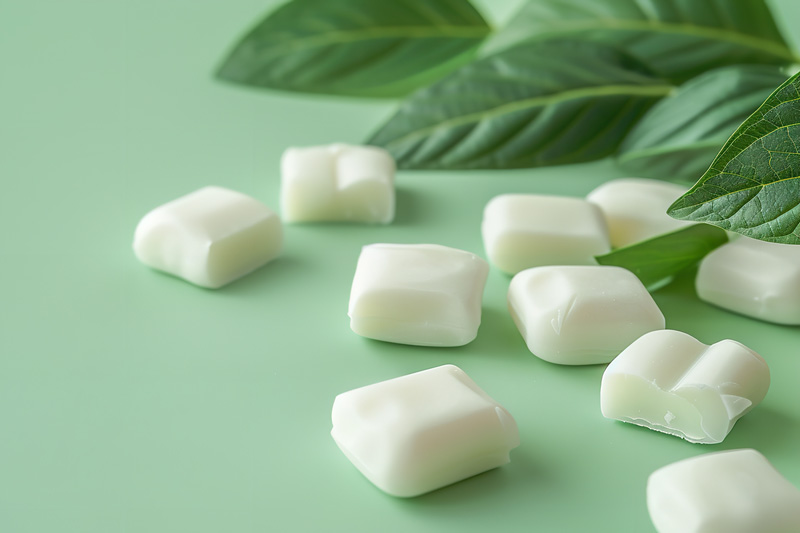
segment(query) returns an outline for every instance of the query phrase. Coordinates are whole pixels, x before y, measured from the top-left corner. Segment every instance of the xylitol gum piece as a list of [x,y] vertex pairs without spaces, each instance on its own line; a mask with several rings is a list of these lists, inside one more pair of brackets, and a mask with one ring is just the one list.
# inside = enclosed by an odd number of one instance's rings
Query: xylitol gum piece
[[610,181],[596,188],[587,196],[587,200],[599,206],[607,221],[611,244],[615,248],[629,245],[658,235],[676,230],[693,223],[674,219],[665,213],[671,204],[687,191],[685,187],[661,181],[641,178],[623,178]]
[[289,148],[284,152],[281,162],[282,175],[281,196],[281,208],[283,219],[288,222],[343,221],[374,223],[389,223],[394,219],[395,205],[394,176],[396,163],[388,152],[378,147],[334,144],[333,145],[302,148]]
[[549,266],[527,269],[515,275],[509,286],[508,303],[511,315],[531,352],[544,360],[559,364],[576,365],[608,363],[632,342],[647,332],[665,328],[665,319],[655,302],[637,277],[626,269],[610,266]]
[[605,221],[599,208],[583,199],[566,197],[525,194],[506,194],[495,197],[486,204],[483,216],[482,231],[484,246],[490,261],[502,271],[512,274],[531,267],[550,265],[595,265],[594,256],[605,254],[611,250]]
[[601,386],[601,410],[605,417],[635,424],[680,437],[695,443],[713,444],[722,442],[738,419],[762,401],[769,387],[770,375],[768,365],[760,355],[739,343],[731,340],[724,340],[709,346],[680,331],[663,330],[649,333],[636,340],[609,364],[603,376]]
[[143,217],[136,228],[133,246],[137,258],[146,265],[182,278],[197,285],[209,288],[218,288],[247,274],[269,262],[279,254],[282,244],[282,230],[280,220],[276,214],[260,202],[242,193],[220,187],[208,186],[156,208]]
[[337,396],[332,409],[332,437],[349,460],[377,487],[393,496],[410,497],[434,490],[508,463],[510,450],[519,445],[518,429],[513,418],[505,409],[482,390],[460,369],[453,365],[445,365],[345,392]]
[[351,320],[351,329],[357,334],[374,339],[404,344],[434,346],[458,346],[466,344],[476,337],[481,318],[481,306],[483,290],[488,274],[488,263],[470,252],[433,244],[373,244],[364,246],[358,260],[351,291],[348,314]]
[[725,309],[770,322],[789,325],[800,325],[800,246],[774,243],[742,237],[714,250],[704,258],[700,265],[696,279],[696,288],[698,296],[705,301]]
[[653,523],[659,533],[800,533],[800,491],[780,474],[762,454],[752,449],[740,449],[701,455],[665,466],[651,474],[647,483],[647,506]]

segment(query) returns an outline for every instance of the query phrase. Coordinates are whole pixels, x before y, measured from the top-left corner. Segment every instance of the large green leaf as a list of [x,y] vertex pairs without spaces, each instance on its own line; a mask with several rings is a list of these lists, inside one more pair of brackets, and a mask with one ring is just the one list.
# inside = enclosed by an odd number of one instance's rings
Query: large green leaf
[[761,240],[800,245],[800,113],[800,74],[796,74],[779,87],[736,131],[726,143],[707,171],[693,187],[669,208],[668,213],[675,218],[705,222]]
[[715,69],[690,80],[676,90],[674,94],[658,102],[633,128],[621,146],[618,160],[621,167],[634,175],[660,179],[690,179],[694,181],[706,170],[725,142],[736,129],[787,77],[779,67],[762,65],[741,65]]
[[419,87],[427,84],[471,59],[474,50],[490,30],[484,19],[467,0],[292,0],[267,16],[237,44],[218,71],[219,78],[249,85],[302,92],[384,97],[402,96]]
[[575,42],[525,43],[469,64],[429,87],[418,91],[404,101],[398,111],[368,142],[389,149],[402,168],[517,168],[587,161],[603,157],[614,152],[633,123],[657,100],[673,88],[653,76],[640,63],[619,51],[594,44]]
[[685,269],[695,265],[709,252],[728,241],[727,234],[721,229],[705,224],[694,224],[681,229],[630,245],[595,258],[600,265],[620,266],[632,271],[649,289],[660,285]]
[[786,64],[800,61],[783,39],[764,0],[529,0],[507,26],[487,43],[486,52],[491,53],[522,41],[574,37],[621,46],[647,64],[663,77],[680,82],[716,67],[741,63]]

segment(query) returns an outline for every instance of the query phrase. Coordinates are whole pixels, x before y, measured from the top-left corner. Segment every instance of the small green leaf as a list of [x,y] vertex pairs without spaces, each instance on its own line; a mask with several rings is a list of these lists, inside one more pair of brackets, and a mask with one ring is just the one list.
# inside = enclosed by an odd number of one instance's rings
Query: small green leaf
[[704,224],[694,224],[684,228],[633,244],[596,257],[597,262],[602,265],[619,266],[631,271],[649,288],[671,278],[682,271],[696,264],[709,252],[728,241],[727,234],[721,229]]
[[576,37],[621,47],[648,65],[662,77],[680,83],[710,69],[728,65],[749,63],[783,65],[798,62],[797,56],[784,42],[765,0],[531,0],[513,17],[510,23],[487,43],[486,52],[491,53],[523,41]]
[[292,0],[277,9],[264,19],[237,44],[217,72],[219,78],[248,85],[301,92],[380,97],[402,96],[419,87],[427,84],[471,59],[472,52],[490,31],[486,22],[468,0],[393,0],[389,3],[370,0]]
[[601,158],[614,152],[631,127],[653,103],[671,91],[673,87],[652,76],[643,65],[616,49],[578,41],[526,43],[467,65],[427,88],[419,90],[405,100],[398,111],[368,142],[389,149],[402,168],[518,168],[580,162]]
[[779,67],[764,65],[739,65],[716,69],[703,74],[685,83],[671,95],[657,103],[636,125],[627,136],[620,149],[618,161],[622,168],[634,175],[659,179],[690,179],[694,181],[706,170],[725,142],[736,129],[788,76]]
[[736,131],[725,144],[706,172],[692,188],[669,208],[668,214],[675,218],[705,222],[757,239],[788,244],[800,244],[800,108],[800,74],[796,74],[780,86]]

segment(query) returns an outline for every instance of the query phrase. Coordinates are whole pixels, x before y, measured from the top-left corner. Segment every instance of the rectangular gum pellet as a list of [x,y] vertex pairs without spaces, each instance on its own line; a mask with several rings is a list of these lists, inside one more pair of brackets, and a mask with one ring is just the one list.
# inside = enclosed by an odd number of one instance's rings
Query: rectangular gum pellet
[[484,209],[482,225],[482,236],[487,255],[491,263],[506,273],[515,274],[527,268],[550,265],[596,265],[594,257],[608,252],[610,248],[606,224],[601,211],[597,206],[579,198],[526,194],[505,194],[492,198]]
[[638,278],[626,269],[610,266],[547,266],[528,269],[516,274],[509,285],[508,302],[510,312],[531,353],[543,359],[558,364],[578,365],[608,363],[632,342],[647,332],[664,328],[664,317],[651,296]]
[[699,298],[716,306],[748,316],[775,323],[789,325],[800,325],[800,246],[774,243],[741,237],[714,250],[704,258],[700,265],[696,279],[696,289]]
[[604,183],[588,194],[587,200],[600,207],[608,224],[611,245],[616,248],[622,247],[669,232],[693,223],[674,219],[665,213],[673,202],[686,192],[686,188],[675,184],[658,180],[639,178],[621,178]]
[[736,533],[787,533],[800,531],[800,491],[783,477],[762,454],[752,449],[739,449],[701,455],[673,463],[652,472],[647,482],[647,505],[651,520],[659,533],[700,533],[713,532]]
[[247,274],[269,262],[279,254],[282,244],[282,231],[280,220],[276,214],[260,202],[244,194],[220,187],[211,186],[203,188],[156,208],[142,218],[135,231],[133,247],[137,258],[146,265],[169,273],[206,288],[219,288]]
[[488,263],[470,252],[438,245],[426,244],[379,244],[365,245],[359,257],[352,285],[348,313],[353,331],[361,336],[384,341],[406,344],[430,346],[460,346],[468,343],[476,337],[481,318],[481,306],[483,290],[488,274]]
[[395,211],[395,194],[394,185],[395,163],[388,151],[377,147],[334,144],[330,145],[287,149],[281,158],[281,210],[283,219],[288,222],[344,221],[371,223],[389,223],[393,220]]
[[332,411],[332,437],[343,453],[377,487],[393,496],[410,497],[434,490],[508,463],[510,450],[519,445],[519,436],[515,420],[502,406],[490,397],[459,368],[453,365],[446,365],[354,389],[336,396]]
[[635,424],[683,438],[694,443],[715,444],[723,441],[737,420],[762,401],[769,387],[770,375],[768,365],[760,355],[739,343],[731,340],[724,340],[709,346],[682,332],[671,330],[661,330],[648,333],[635,341],[610,363],[603,375],[601,383],[601,411],[605,417]]

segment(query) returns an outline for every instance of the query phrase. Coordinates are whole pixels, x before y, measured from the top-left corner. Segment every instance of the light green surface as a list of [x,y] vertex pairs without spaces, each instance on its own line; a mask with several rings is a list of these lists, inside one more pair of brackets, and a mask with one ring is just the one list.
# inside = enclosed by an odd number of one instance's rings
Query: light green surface
[[[0,523],[2,533],[43,532],[469,531],[652,532],[645,506],[645,479],[652,470],[675,460],[715,450],[755,446],[793,483],[800,486],[800,328],[769,325],[718,310],[695,300],[690,277],[655,294],[669,324],[708,343],[731,337],[759,351],[772,367],[773,383],[764,403],[740,421],[723,445],[703,446],[602,418],[598,409],[601,367],[558,367],[528,353],[505,308],[508,277],[493,269],[485,291],[483,324],[475,342],[458,349],[419,348],[368,341],[350,332],[345,309],[359,247],[370,242],[432,242],[483,253],[479,230],[481,211],[488,198],[507,191],[583,195],[607,178],[622,175],[609,163],[516,172],[400,173],[398,219],[391,226],[301,225],[286,227],[283,257],[256,273],[220,291],[204,290],[148,269],[135,260],[130,247],[135,223],[151,208],[207,184],[238,189],[278,208],[278,160],[285,146],[361,140],[393,109],[391,103],[266,93],[215,83],[208,74],[237,35],[275,2],[256,0],[230,2],[87,0],[6,0],[0,11],[0,155],[2,238],[0,249]],[[522,443],[507,466],[422,497],[402,501],[379,492],[350,465],[329,436],[331,403],[338,392],[444,363],[456,363],[517,418]],[[781,23],[800,17],[800,4],[780,2]]]

